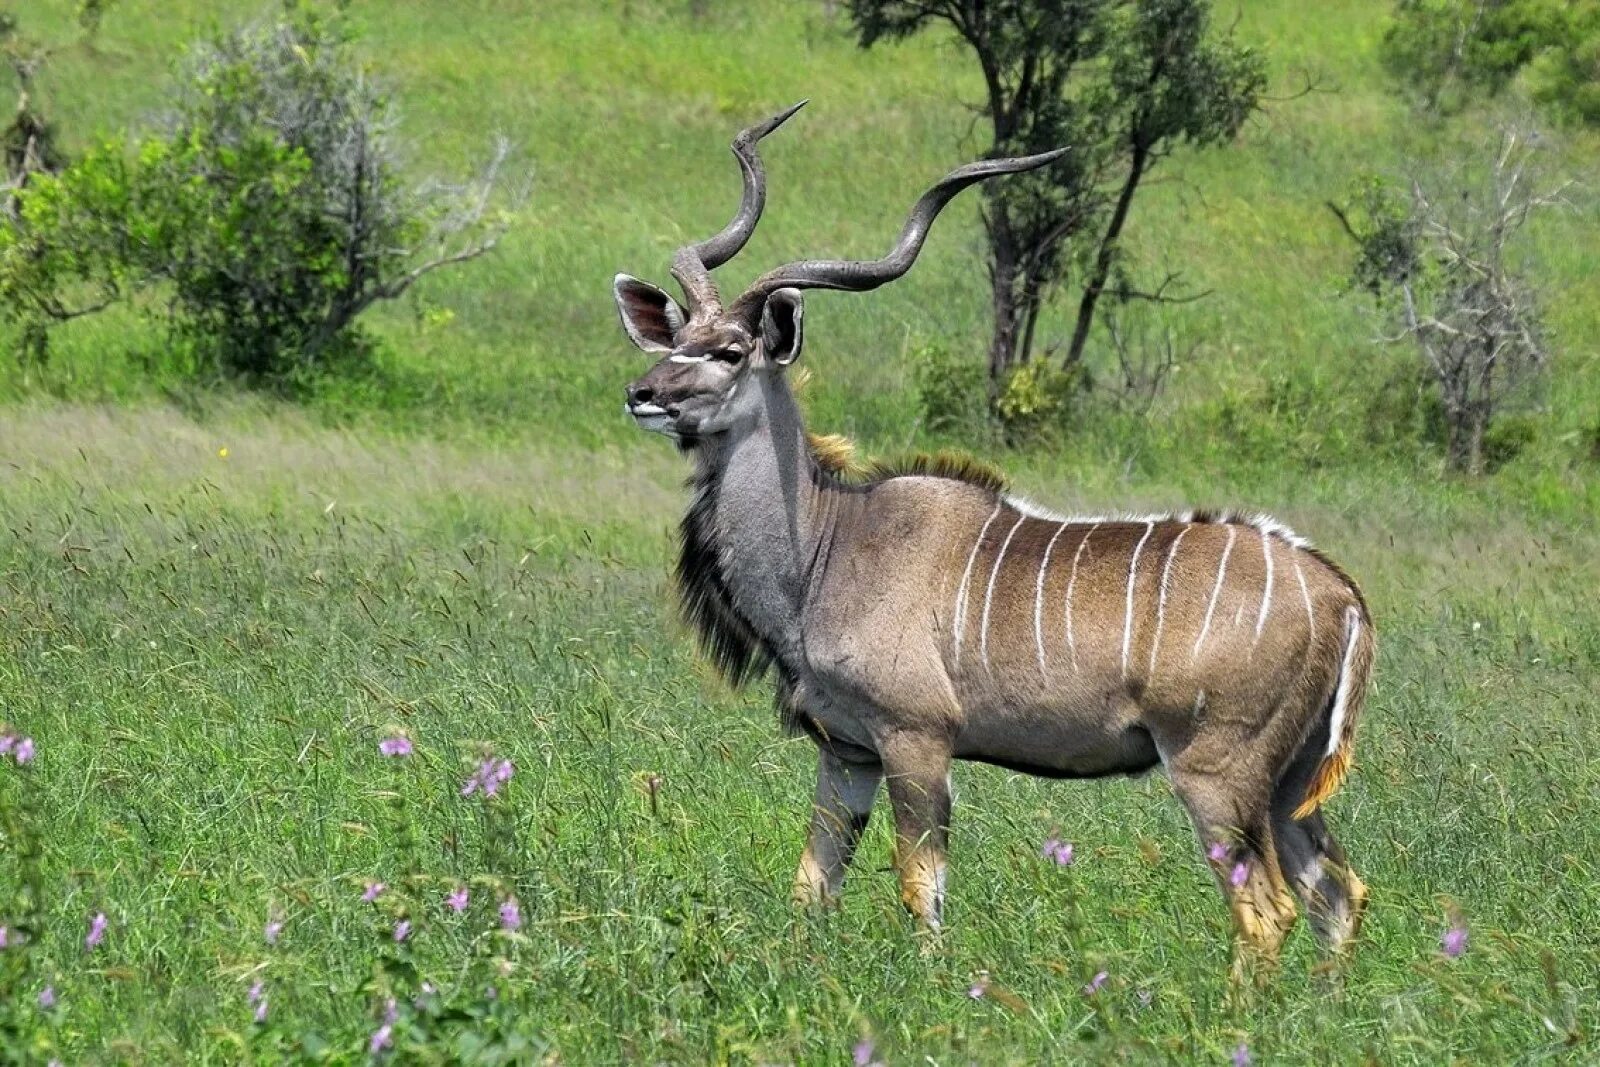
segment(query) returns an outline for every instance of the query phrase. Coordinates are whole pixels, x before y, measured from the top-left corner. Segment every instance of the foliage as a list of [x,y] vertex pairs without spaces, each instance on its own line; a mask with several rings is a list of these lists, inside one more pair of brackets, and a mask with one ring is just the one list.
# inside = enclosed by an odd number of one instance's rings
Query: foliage
[[481,177],[460,186],[406,185],[388,100],[351,55],[349,35],[339,23],[292,4],[281,21],[224,34],[195,48],[176,86],[169,129],[143,139],[129,161],[108,144],[52,180],[33,182],[20,196],[19,218],[0,235],[0,292],[10,297],[6,313],[18,320],[26,354],[41,359],[48,328],[128,295],[153,290],[159,317],[191,350],[197,371],[281,383],[364,351],[356,320],[373,303],[401,296],[418,278],[440,267],[474,258],[494,247],[505,223],[488,209],[507,150],[502,142]]
[[1393,21],[1385,34],[1383,58],[1390,72],[1417,93],[1427,107],[1448,113],[1459,110],[1476,94],[1497,95],[1527,70],[1533,98],[1564,119],[1600,126],[1600,4],[1590,0],[1398,0]]
[[1208,0],[1010,0],[997,4],[976,0],[848,0],[862,47],[911,35],[938,21],[948,25],[972,52],[984,79],[986,98],[982,111],[990,126],[989,156],[1023,155],[1068,146],[1069,153],[1047,170],[987,184],[983,191],[994,321],[989,357],[990,380],[997,387],[1011,367],[1030,361],[1041,309],[1054,288],[1070,285],[1080,294],[1073,332],[1061,355],[1064,368],[1080,363],[1099,300],[1109,291],[1120,300],[1149,296],[1115,280],[1124,268],[1122,239],[1135,196],[1152,171],[1181,145],[1209,146],[1231,139],[1256,106],[1266,80],[1261,56],[1210,29]]
[[983,369],[980,365],[947,347],[936,343],[925,343],[913,348],[909,354],[912,383],[923,424],[931,434],[976,443],[988,436],[990,424],[988,399]]
[[1549,352],[1535,290],[1508,261],[1507,248],[1535,210],[1561,202],[1561,191],[1536,191],[1531,166],[1536,142],[1509,128],[1494,145],[1484,178],[1453,175],[1434,181],[1413,177],[1405,190],[1370,178],[1359,185],[1350,206],[1330,205],[1358,247],[1353,280],[1374,296],[1388,314],[1395,332],[1386,340],[1413,344],[1430,372],[1445,419],[1447,464],[1455,471],[1476,474],[1515,453],[1527,441],[1515,434],[1496,433],[1492,455],[1485,450],[1493,422],[1509,405],[1525,399],[1546,368]]
[[995,411],[1004,429],[1006,439],[1013,444],[1056,438],[1068,428],[1069,420],[1081,410],[1083,397],[1089,382],[1087,371],[1081,364],[1066,370],[1043,359],[1014,366],[1006,376],[995,403]]

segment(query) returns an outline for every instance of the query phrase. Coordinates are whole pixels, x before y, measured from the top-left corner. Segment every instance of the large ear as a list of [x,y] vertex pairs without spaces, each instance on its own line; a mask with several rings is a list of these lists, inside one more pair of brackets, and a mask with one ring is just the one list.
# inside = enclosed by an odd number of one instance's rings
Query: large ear
[[803,344],[803,296],[799,289],[781,288],[770,294],[764,305],[761,328],[763,349],[767,357],[783,367],[791,364],[799,357]]
[[614,280],[614,295],[623,327],[635,345],[645,352],[665,353],[672,351],[676,334],[683,326],[687,317],[683,308],[670,296],[658,287],[625,274],[617,274]]

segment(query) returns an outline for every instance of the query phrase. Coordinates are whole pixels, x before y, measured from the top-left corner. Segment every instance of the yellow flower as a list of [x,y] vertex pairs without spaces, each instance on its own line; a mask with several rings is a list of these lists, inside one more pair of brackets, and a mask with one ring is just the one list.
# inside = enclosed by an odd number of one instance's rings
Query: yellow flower
[[226,460],[229,456],[230,452],[227,446],[219,447],[217,454],[220,459]]

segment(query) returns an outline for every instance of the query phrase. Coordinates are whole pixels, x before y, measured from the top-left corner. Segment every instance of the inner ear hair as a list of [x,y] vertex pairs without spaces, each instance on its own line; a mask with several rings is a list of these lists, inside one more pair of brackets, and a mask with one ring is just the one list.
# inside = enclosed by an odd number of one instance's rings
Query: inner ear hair
[[620,318],[626,332],[638,347],[646,351],[671,351],[676,334],[685,325],[686,315],[674,299],[659,287],[624,274],[618,274],[614,280],[614,292]]
[[803,343],[803,326],[804,304],[802,293],[796,288],[782,288],[769,295],[763,306],[761,333],[763,346],[768,357],[781,366],[786,366],[798,359]]

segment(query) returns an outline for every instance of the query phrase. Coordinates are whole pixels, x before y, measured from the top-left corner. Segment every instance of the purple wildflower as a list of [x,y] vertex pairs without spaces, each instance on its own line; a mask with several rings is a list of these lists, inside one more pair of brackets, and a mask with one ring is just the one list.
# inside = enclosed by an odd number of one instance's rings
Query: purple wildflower
[[478,768],[462,787],[461,794],[464,798],[480,791],[486,798],[496,795],[502,785],[509,781],[514,773],[514,766],[510,760],[491,758],[481,762]]
[[460,886],[446,896],[446,903],[455,913],[460,913],[468,906],[469,898],[469,892],[467,886]]
[[1242,1042],[1235,1048],[1232,1054],[1232,1064],[1236,1067],[1250,1067],[1252,1060],[1250,1053],[1246,1044]]
[[1092,995],[1098,992],[1105,984],[1109,977],[1108,972],[1103,970],[1096,973],[1088,984],[1083,989],[1084,995]]
[[1241,861],[1235,864],[1229,876],[1229,882],[1232,887],[1236,889],[1243,887],[1249,877],[1249,867],[1247,863]]
[[361,898],[363,902],[371,903],[377,899],[386,889],[386,885],[381,882],[373,881],[367,883]]
[[385,1009],[383,1017],[384,1024],[391,1025],[397,1021],[398,1017],[398,1008],[396,999],[391,997],[386,1000]]
[[253,1015],[253,1019],[255,1023],[260,1024],[265,1023],[268,1017],[269,1003],[267,998],[264,996],[256,1003]]
[[1211,862],[1220,864],[1225,861],[1228,855],[1228,847],[1221,841],[1211,843],[1207,853],[1207,857]]
[[855,1067],[879,1067],[882,1061],[875,1059],[875,1043],[869,1038],[864,1038],[854,1046],[852,1054],[852,1062]]
[[35,743],[31,737],[22,737],[16,741],[13,753],[13,757],[18,765],[24,765],[29,763],[33,760],[35,753]]
[[986,993],[988,985],[988,978],[982,977],[970,986],[968,992],[969,998],[974,1000],[981,999]]
[[282,920],[273,919],[266,923],[263,932],[263,937],[268,946],[274,946],[278,941],[282,931],[284,924]]
[[379,741],[378,746],[380,754],[386,757],[403,757],[411,755],[413,751],[413,742],[407,737],[401,735],[385,738]]
[[412,929],[412,923],[408,920],[402,919],[395,926],[393,932],[393,940],[398,943],[407,940],[411,933]]
[[523,922],[519,906],[515,899],[508,899],[501,904],[499,911],[500,923],[503,930],[512,931],[520,929]]
[[1468,930],[1463,922],[1456,920],[1454,924],[1445,932],[1441,940],[1441,948],[1444,955],[1450,959],[1456,959],[1465,953],[1468,943]]
[[41,1010],[50,1010],[56,1005],[57,997],[53,985],[48,985],[37,995],[37,1004]]
[[0,951],[10,946],[12,942],[12,937],[8,927],[0,924]]
[[11,753],[17,740],[15,736],[8,733],[0,733],[0,755],[5,755]]
[[252,984],[247,993],[247,1003],[251,1005],[255,1005],[264,998],[264,981],[258,980]]
[[108,923],[106,916],[103,912],[98,912],[92,917],[89,931],[85,938],[85,950],[92,950],[103,941]]
[[369,1043],[369,1053],[375,1055],[392,1046],[392,1024],[384,1023],[371,1036]]

